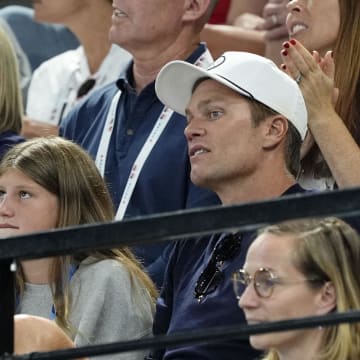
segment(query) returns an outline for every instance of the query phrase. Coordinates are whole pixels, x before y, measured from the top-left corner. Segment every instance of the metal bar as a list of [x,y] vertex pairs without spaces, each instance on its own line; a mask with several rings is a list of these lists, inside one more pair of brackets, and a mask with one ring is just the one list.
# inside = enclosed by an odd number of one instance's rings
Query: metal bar
[[0,345],[0,356],[7,354],[12,354],[14,350],[14,282],[14,273],[11,269],[12,260],[0,260],[0,283],[2,288],[2,292],[0,298],[0,332],[1,336]]
[[107,248],[122,245],[134,245],[164,241],[202,234],[207,234],[235,228],[239,230],[253,230],[264,224],[293,218],[319,216],[360,216],[360,187],[346,190],[293,195],[272,200],[232,206],[218,206],[140,217],[135,219],[55,230],[50,232],[19,236],[0,240],[0,259],[19,258],[35,258],[73,253],[77,251],[94,248]]
[[227,326],[220,326],[208,328],[191,330],[179,332],[168,335],[160,335],[152,337],[135,340],[104,344],[80,347],[75,349],[59,350],[51,352],[32,353],[31,356],[27,355],[14,356],[14,360],[43,360],[48,359],[57,360],[61,360],[78,358],[119,353],[130,351],[148,349],[155,349],[178,346],[186,344],[205,343],[214,343],[226,340],[241,339],[246,339],[251,335],[283,331],[291,329],[296,329],[313,328],[319,326],[328,326],[337,325],[343,323],[351,323],[360,322],[360,311],[350,311],[343,313],[331,313],[319,316],[283,320],[274,322],[262,323],[251,325],[242,324]]

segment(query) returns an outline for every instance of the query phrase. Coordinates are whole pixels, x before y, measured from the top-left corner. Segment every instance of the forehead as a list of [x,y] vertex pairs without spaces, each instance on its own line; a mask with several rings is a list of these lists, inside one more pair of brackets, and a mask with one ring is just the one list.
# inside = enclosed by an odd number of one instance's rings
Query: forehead
[[205,79],[200,79],[194,86],[192,95],[201,94],[211,91],[218,91],[222,93],[237,96],[242,97],[240,94],[226,86],[217,81],[210,78],[203,78]]
[[10,185],[16,182],[31,183],[37,184],[32,179],[23,172],[20,170],[16,168],[5,168],[7,169],[3,169],[1,174],[0,175],[0,182],[3,183],[8,180],[10,181]]
[[254,271],[260,267],[265,267],[273,269],[277,269],[283,267],[292,266],[292,259],[294,247],[294,239],[292,235],[281,235],[281,236],[268,233],[264,233],[255,238],[247,253],[245,265],[248,271]]
[[210,79],[205,79],[199,81],[194,87],[191,98],[189,102],[189,106],[196,105],[201,101],[213,101],[218,100],[248,104],[247,98],[241,95],[237,92],[222,84],[214,80]]

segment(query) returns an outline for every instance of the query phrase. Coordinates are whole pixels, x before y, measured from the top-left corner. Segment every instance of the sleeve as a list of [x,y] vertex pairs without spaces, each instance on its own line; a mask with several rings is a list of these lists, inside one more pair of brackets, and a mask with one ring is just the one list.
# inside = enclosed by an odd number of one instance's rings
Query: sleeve
[[75,141],[77,129],[77,120],[78,118],[80,122],[80,114],[79,116],[80,108],[81,104],[77,104],[74,108],[72,108],[69,112],[61,121],[59,127],[59,135],[69,140],[71,140]]
[[[95,90],[90,95],[80,99],[62,119],[59,125],[59,132],[60,136],[73,141],[81,145],[91,153],[90,148],[97,149],[96,145],[101,136],[106,117],[112,101],[113,97],[117,90],[115,82]],[[88,143],[84,147],[82,142],[87,139]]]
[[81,141],[89,130],[89,120],[93,120],[95,115],[100,110],[96,108],[97,98],[91,95],[79,100],[65,116],[61,121],[59,125],[59,135],[69,140],[71,140],[81,145]]
[[[179,249],[179,242],[177,242],[172,248],[169,256],[169,260],[167,264],[163,285],[161,292],[157,300],[156,307],[155,315],[153,325],[153,335],[159,335],[166,334],[168,330],[170,323],[171,319],[173,298],[174,294],[173,293],[174,290],[173,285],[173,274],[176,263],[177,256]],[[165,351],[165,349],[153,349],[150,353],[146,359],[149,360],[156,359],[162,359]]]
[[171,253],[174,245],[174,242],[170,242],[163,250],[160,256],[153,262],[148,266],[147,265],[146,269],[151,278],[155,283],[158,289],[161,289],[164,281],[164,276],[166,267]]
[[54,90],[59,88],[59,86],[52,86],[49,68],[46,62],[34,71],[31,80],[28,90],[27,98],[26,111],[26,115],[32,119],[37,121],[46,122],[50,123],[52,109],[54,101],[58,96],[57,92]]
[[[76,287],[73,291],[73,303],[72,312],[70,316],[73,326],[78,330],[74,339],[75,345],[80,346],[138,339],[151,335],[152,317],[152,308],[150,297],[145,297],[145,292],[135,280],[133,284],[126,269],[115,261],[106,260],[89,265],[78,274]],[[134,360],[143,359],[145,352],[129,353],[108,355],[105,359],[119,359]]]

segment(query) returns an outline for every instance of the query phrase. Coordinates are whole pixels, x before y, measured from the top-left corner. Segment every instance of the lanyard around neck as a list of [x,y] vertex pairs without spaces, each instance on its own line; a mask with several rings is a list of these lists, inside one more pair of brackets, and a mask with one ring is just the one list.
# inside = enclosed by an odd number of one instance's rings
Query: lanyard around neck
[[[117,220],[122,220],[124,216],[142,169],[153,148],[159,139],[162,133],[169,121],[173,113],[173,111],[165,106],[163,109],[147,139],[141,149],[136,159],[131,168],[130,172],[115,218]],[[121,96],[121,91],[119,90],[113,98],[107,115],[95,161],[98,168],[102,176],[104,177],[105,173],[106,160],[108,152],[110,141],[113,131],[116,118],[117,107]],[[208,50],[206,50],[196,61],[194,64],[200,67],[205,68],[211,64],[212,58]]]

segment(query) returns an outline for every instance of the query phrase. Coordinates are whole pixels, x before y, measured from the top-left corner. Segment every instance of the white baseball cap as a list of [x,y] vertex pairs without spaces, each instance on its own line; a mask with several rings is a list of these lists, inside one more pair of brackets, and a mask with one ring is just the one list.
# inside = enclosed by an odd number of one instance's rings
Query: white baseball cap
[[298,84],[289,76],[282,71],[270,60],[251,53],[234,51],[225,53],[206,69],[204,69],[184,61],[172,61],[165,65],[158,74],[155,85],[156,94],[163,104],[185,116],[185,109],[190,101],[195,83],[200,79],[208,77],[228,87],[242,95],[253,99],[264,104],[273,110],[284,116],[293,124],[300,134],[303,140],[307,130],[307,112],[305,102]]

